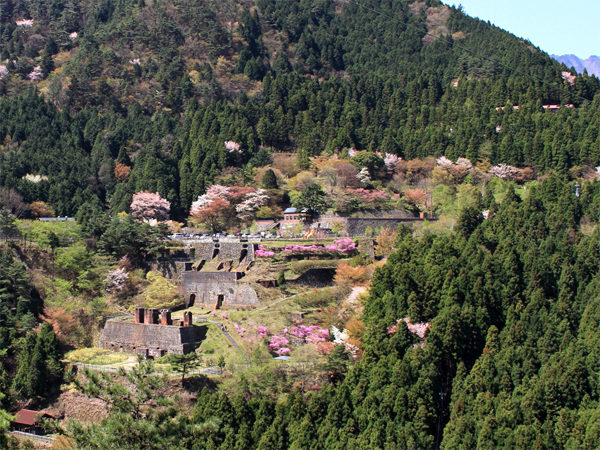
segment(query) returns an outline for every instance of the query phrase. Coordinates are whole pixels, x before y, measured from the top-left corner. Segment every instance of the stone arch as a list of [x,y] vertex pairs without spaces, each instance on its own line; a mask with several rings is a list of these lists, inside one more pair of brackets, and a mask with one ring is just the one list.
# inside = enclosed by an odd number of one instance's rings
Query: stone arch
[[188,307],[190,307],[194,306],[196,299],[196,295],[197,294],[193,293],[191,294],[190,294],[188,302]]

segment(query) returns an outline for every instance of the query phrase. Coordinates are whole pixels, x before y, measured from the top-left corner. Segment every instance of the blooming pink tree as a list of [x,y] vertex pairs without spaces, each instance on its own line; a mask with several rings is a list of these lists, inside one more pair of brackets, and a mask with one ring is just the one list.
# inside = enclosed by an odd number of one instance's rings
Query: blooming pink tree
[[131,215],[137,220],[148,221],[153,219],[158,220],[165,220],[169,218],[170,204],[168,200],[161,198],[158,193],[151,193],[144,190],[133,195],[133,199],[130,208]]
[[252,220],[255,211],[266,205],[269,199],[269,198],[264,189],[259,189],[245,194],[244,198],[241,202],[236,205],[236,211],[239,218],[243,221],[247,221]]
[[197,200],[192,203],[190,213],[193,216],[197,215],[200,210],[207,207],[216,200],[225,201],[229,203],[230,188],[226,186],[218,185],[213,185],[208,188],[205,194],[199,196]]
[[401,159],[400,157],[394,154],[389,153],[385,153],[384,158],[384,163],[386,167],[388,173],[391,174],[395,171],[395,169]]
[[240,144],[234,141],[229,140],[231,141],[225,141],[224,144],[226,149],[231,153],[240,153],[242,152]]

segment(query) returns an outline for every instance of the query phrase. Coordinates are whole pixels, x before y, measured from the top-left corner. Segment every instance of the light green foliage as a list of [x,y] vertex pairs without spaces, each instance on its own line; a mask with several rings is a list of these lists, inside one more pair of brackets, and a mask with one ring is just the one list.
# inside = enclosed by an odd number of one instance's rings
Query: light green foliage
[[81,231],[80,226],[76,221],[53,222],[47,222],[36,220],[17,220],[17,226],[20,232],[36,242],[38,245],[50,247],[52,233],[56,236],[63,245],[75,242],[81,238]]
[[91,255],[83,242],[79,242],[74,245],[61,250],[55,257],[55,266],[60,270],[64,272],[69,279],[73,279],[88,268],[91,262]]
[[151,271],[147,273],[146,278],[150,283],[146,288],[143,293],[145,307],[158,308],[171,308],[179,305],[183,302],[183,298],[175,285],[171,283],[158,272]]
[[437,209],[440,213],[445,214],[451,214],[455,212],[454,204],[455,198],[455,192],[454,188],[446,185],[436,185],[433,190],[433,202],[437,205]]
[[8,431],[11,421],[17,417],[7,413],[5,410],[0,409],[0,446],[4,447],[8,446],[7,445],[6,431]]
[[459,184],[456,189],[456,208],[460,211],[468,207],[479,207],[481,203],[481,194],[479,188],[470,184]]

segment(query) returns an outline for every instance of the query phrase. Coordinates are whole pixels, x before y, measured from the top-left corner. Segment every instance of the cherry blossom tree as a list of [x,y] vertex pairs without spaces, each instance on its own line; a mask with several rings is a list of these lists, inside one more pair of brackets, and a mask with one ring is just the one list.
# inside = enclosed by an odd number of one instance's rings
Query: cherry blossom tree
[[247,193],[244,197],[243,201],[237,204],[235,208],[239,218],[243,221],[247,222],[252,220],[254,213],[262,207],[268,203],[269,197],[264,189],[259,189],[252,192]]
[[197,208],[193,208],[191,212],[193,222],[206,225],[213,232],[219,232],[226,228],[227,221],[231,215],[231,204],[226,200],[225,200],[219,198],[211,200],[208,204]]
[[169,201],[160,197],[159,193],[152,193],[145,191],[143,191],[133,195],[133,199],[130,208],[131,215],[137,220],[145,221],[149,221],[153,219],[158,220],[165,220],[169,218],[170,205]]
[[121,267],[114,270],[108,273],[105,281],[106,287],[106,291],[111,294],[120,293],[123,291],[128,289],[129,285],[129,274],[125,268]]
[[384,163],[386,167],[388,173],[390,174],[394,173],[396,167],[401,158],[397,155],[389,153],[385,153],[384,158]]
[[229,140],[231,141],[225,141],[224,144],[226,149],[231,153],[240,153],[242,152],[240,144],[234,141]]

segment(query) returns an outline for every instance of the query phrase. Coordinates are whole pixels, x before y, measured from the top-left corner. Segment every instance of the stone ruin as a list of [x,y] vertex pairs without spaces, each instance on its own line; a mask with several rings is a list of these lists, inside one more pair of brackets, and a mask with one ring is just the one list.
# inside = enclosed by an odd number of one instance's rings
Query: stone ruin
[[184,312],[183,320],[171,318],[171,311],[167,309],[160,310],[160,319],[158,309],[150,308],[136,308],[133,322],[124,322],[113,320],[107,321],[100,339],[99,347],[118,352],[127,352],[139,354],[151,358],[160,357],[170,353],[179,354],[191,353],[204,338],[206,334],[206,327],[193,325],[191,312]]
[[186,303],[188,307],[195,306],[203,306],[218,309],[237,306],[238,307],[250,307],[258,304],[258,297],[255,290],[248,283],[239,283],[238,280],[242,277],[243,273],[239,272],[199,272],[191,270],[183,273],[183,286],[185,291]]

